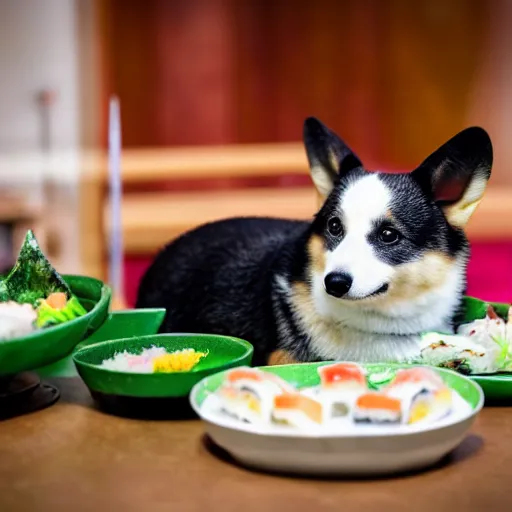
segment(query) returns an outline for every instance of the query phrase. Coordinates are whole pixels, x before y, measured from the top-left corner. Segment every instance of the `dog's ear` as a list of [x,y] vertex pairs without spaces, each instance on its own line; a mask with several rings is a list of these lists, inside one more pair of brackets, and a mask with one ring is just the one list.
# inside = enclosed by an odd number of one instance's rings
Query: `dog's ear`
[[337,179],[350,170],[357,167],[361,167],[362,165],[359,159],[341,139],[318,120],[316,118],[310,117],[305,120],[304,127],[304,141],[313,181],[321,197],[325,199],[332,190]]
[[489,136],[484,129],[477,127],[472,127],[462,131],[447,142],[426,159],[417,169],[413,171],[412,175],[422,188],[443,210],[447,221],[455,227],[463,229],[482,198],[490,177],[493,158],[492,144]]

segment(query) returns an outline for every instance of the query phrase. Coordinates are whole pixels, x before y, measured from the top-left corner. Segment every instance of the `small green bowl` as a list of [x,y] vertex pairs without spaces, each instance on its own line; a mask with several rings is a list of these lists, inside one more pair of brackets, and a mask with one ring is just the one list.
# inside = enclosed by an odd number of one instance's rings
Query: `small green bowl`
[[64,275],[63,277],[88,313],[83,316],[59,325],[35,331],[27,336],[4,341],[0,341],[0,378],[26,371],[33,370],[50,364],[63,358],[70,353],[78,343],[101,325],[107,316],[111,297],[111,291],[109,287],[99,280],[84,276]]
[[[102,409],[115,414],[134,417],[177,416],[190,411],[188,396],[193,386],[207,376],[233,367],[251,365],[254,347],[247,341],[227,336],[183,333],[161,334],[96,343],[77,350],[72,357],[79,374],[89,389],[93,397]],[[190,348],[199,351],[208,351],[208,356],[201,360],[193,370],[186,372],[158,373],[134,373],[105,369],[99,366],[103,360],[113,357],[117,353],[125,351],[136,354],[151,346],[162,347],[170,352]]]

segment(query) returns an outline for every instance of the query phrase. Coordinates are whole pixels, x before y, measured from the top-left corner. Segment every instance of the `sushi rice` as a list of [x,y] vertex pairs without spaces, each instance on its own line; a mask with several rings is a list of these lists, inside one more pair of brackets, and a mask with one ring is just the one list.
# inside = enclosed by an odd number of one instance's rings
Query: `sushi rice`
[[0,303],[0,341],[3,341],[27,335],[33,332],[36,328],[37,312],[30,304],[19,304],[13,301],[9,301]]

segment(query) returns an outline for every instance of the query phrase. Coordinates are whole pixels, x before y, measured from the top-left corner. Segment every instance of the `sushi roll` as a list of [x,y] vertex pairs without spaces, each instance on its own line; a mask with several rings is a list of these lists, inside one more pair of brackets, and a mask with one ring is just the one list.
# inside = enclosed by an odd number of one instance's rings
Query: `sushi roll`
[[489,338],[484,345],[476,342],[479,340],[463,335],[449,335],[432,333],[423,336],[423,344],[421,350],[421,362],[434,366],[449,368],[464,374],[474,374],[495,373],[499,367],[499,360],[500,348],[499,344]]
[[[262,396],[261,390],[255,385],[248,385],[240,389],[225,386],[220,389],[218,395],[221,401],[221,410],[225,413],[239,420],[249,423],[264,423],[267,418],[265,411],[265,400]],[[268,418],[270,417],[270,409],[269,411]]]
[[275,397],[293,389],[284,381],[269,373],[249,368],[237,368],[227,373],[225,380],[218,392],[218,396],[221,402],[221,409],[226,413],[243,421],[251,423],[270,423],[273,406]]
[[33,332],[36,327],[37,313],[33,307],[29,304],[19,304],[13,301],[0,302],[0,341],[16,338],[27,335]]
[[360,394],[368,391],[365,371],[360,365],[353,363],[338,363],[320,367],[318,371],[320,378],[320,385],[318,389],[318,398],[325,406],[328,417],[334,419],[348,416],[352,411],[355,401]]
[[367,390],[366,374],[363,368],[359,365],[355,363],[337,363],[332,365],[322,366],[318,369],[321,382],[321,386],[323,390],[349,391],[362,392]]
[[398,371],[395,379],[383,391],[390,397],[395,398],[400,400],[402,404],[402,422],[410,425],[425,421],[433,421],[442,417],[450,413],[452,406],[452,392],[444,383],[439,374],[432,369],[423,367],[416,367]]
[[395,377],[387,387],[386,385],[386,389],[390,389],[405,386],[410,386],[419,385],[428,389],[437,389],[444,386],[444,381],[434,369],[422,366],[417,366],[411,368],[401,369],[397,371]]
[[263,382],[268,386],[276,390],[276,392],[293,392],[295,388],[290,384],[276,375],[258,369],[247,367],[239,367],[241,368],[236,368],[227,372],[225,378],[225,383],[230,385],[239,386],[248,382]]
[[471,373],[490,373],[498,371],[503,364],[507,354],[509,342],[507,328],[507,322],[498,316],[496,312],[492,306],[488,304],[486,317],[460,326],[457,331],[457,334],[467,337],[469,341],[482,347],[491,361],[493,367],[488,369],[478,369]]
[[295,393],[286,393],[274,397],[272,416],[273,423],[283,424],[303,429],[321,425],[324,417],[322,404],[313,398],[297,392]]
[[385,424],[400,424],[402,420],[402,403],[400,399],[393,397],[378,391],[361,394],[357,399],[354,407],[353,416],[354,423]]
[[411,393],[403,399],[406,405],[404,413],[404,423],[411,425],[423,422],[431,422],[441,419],[449,414],[452,409],[452,393],[449,388],[446,387],[435,390],[430,390],[424,389],[420,390],[415,393]]

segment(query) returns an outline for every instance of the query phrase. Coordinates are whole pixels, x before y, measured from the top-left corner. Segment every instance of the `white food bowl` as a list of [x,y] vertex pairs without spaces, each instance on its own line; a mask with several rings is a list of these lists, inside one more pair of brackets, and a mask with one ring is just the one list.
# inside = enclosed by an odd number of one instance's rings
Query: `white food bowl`
[[[190,397],[191,405],[205,424],[207,434],[213,442],[230,454],[234,459],[245,466],[273,472],[282,472],[294,474],[332,476],[375,476],[422,469],[437,463],[461,443],[483,406],[484,396],[480,386],[471,380],[450,370],[436,369],[447,385],[458,393],[454,412],[445,418],[430,424],[377,426],[357,425],[350,429],[337,431],[330,430],[296,431],[289,427],[261,426],[242,422],[218,411],[213,393],[222,383],[225,372],[206,377],[193,388]],[[299,386],[315,385],[318,378],[317,369],[322,363],[287,365],[261,368]],[[408,365],[361,365],[368,370],[381,371],[386,368],[406,368]]]

